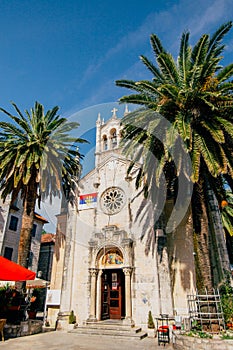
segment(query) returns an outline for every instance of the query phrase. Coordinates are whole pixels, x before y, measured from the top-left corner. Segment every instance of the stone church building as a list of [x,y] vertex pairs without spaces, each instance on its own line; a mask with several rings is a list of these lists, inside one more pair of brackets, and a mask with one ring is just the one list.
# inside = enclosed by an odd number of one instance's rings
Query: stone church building
[[187,294],[194,292],[195,286],[194,259],[192,237],[187,228],[186,217],[168,239],[161,230],[157,230],[152,240],[153,249],[148,247],[148,230],[152,221],[149,216],[149,211],[144,216],[143,209],[144,197],[135,187],[135,174],[137,166],[133,169],[131,177],[126,175],[130,162],[122,153],[120,147],[121,129],[120,120],[114,107],[111,118],[105,123],[99,114],[96,123],[96,138],[95,167],[81,179],[79,186],[79,208],[62,206],[58,219],[54,262],[50,290],[61,290],[59,305],[50,303],[48,309],[48,322],[52,325],[57,321],[58,327],[63,328],[67,327],[70,311],[74,312],[78,325],[82,326],[89,322],[97,322],[108,319],[117,319],[126,324],[147,327],[148,314],[150,310],[154,318],[162,314],[188,316]]

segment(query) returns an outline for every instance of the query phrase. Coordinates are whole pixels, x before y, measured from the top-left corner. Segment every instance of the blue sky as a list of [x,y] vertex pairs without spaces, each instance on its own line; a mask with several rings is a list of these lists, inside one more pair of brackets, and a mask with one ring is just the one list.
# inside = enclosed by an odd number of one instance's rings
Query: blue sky
[[[0,66],[1,85],[0,106],[8,109],[11,100],[15,101],[22,109],[30,108],[37,99],[48,108],[59,105],[62,113],[66,115],[96,104],[115,101],[125,93],[123,89],[115,86],[114,81],[122,78],[137,79],[149,77],[147,71],[139,61],[139,55],[143,54],[152,57],[149,41],[149,35],[153,32],[159,36],[167,49],[177,56],[181,33],[185,30],[191,31],[191,41],[195,42],[203,32],[212,33],[220,24],[233,19],[233,0],[203,0],[160,1],[146,0],[142,1],[132,0],[117,1],[105,0],[97,1],[71,0],[67,1],[59,0],[0,0],[0,41],[1,45]],[[230,62],[233,48],[233,29],[225,40],[228,46],[224,55]]]
[[[174,1],[146,0],[142,1],[134,0],[115,1],[109,0],[68,0],[0,0],[0,71],[1,83],[0,106],[11,110],[10,101],[14,101],[22,110],[31,108],[35,101],[39,101],[47,109],[58,105],[62,115],[73,118],[80,122],[80,133],[88,132],[95,124],[98,109],[109,108],[109,114],[103,115],[106,119],[111,115],[110,110],[113,103],[127,92],[123,89],[115,86],[115,80],[124,78],[136,80],[151,77],[139,60],[139,55],[143,54],[152,59],[152,53],[150,48],[149,37],[151,33],[157,34],[167,49],[176,57],[178,53],[181,35],[184,30],[190,31],[193,44],[204,33],[212,33],[222,24],[233,19],[233,0],[186,0]],[[233,44],[233,28],[224,41],[227,45],[224,55],[223,65],[232,62]]]

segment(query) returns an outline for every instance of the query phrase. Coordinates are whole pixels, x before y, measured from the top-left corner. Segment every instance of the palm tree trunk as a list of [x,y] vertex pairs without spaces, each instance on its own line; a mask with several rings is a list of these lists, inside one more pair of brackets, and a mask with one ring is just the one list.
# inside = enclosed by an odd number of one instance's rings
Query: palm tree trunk
[[227,252],[226,243],[224,236],[224,231],[220,213],[218,203],[213,191],[208,187],[206,193],[207,197],[208,210],[211,235],[211,257],[213,276],[213,281],[215,286],[218,286],[224,279],[224,273],[230,272],[230,266],[229,257]]
[[194,185],[194,194],[192,198],[192,208],[194,228],[194,245],[195,257],[196,277],[197,289],[201,290],[205,288],[210,291],[213,287],[212,280],[212,274],[210,254],[210,244],[211,246],[209,231],[209,225],[204,194],[203,183],[202,179]]
[[18,251],[18,263],[22,266],[28,268],[28,264],[29,260],[31,244],[31,234],[33,226],[34,218],[34,214],[37,196],[37,183],[34,181],[30,181],[25,192],[25,196],[23,200],[23,207],[22,222]]

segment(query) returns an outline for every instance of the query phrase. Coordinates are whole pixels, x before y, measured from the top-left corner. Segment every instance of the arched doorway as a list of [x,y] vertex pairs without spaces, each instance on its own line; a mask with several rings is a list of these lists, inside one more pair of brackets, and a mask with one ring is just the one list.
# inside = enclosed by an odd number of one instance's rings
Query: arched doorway
[[105,247],[103,250],[99,261],[102,272],[101,281],[101,320],[112,319],[121,319],[125,317],[125,277],[122,269],[124,262],[122,253],[119,248],[115,247]]
[[[91,241],[90,248],[90,253],[91,261],[89,269],[90,277],[90,304],[88,322],[94,322],[106,319],[124,319],[123,322],[130,325],[134,324],[132,317],[132,301],[131,282],[133,269],[132,262],[133,258],[132,249],[132,240],[128,238],[126,232],[121,230],[117,230],[115,226],[112,226],[107,229],[106,236],[100,235],[99,244]],[[108,235],[108,240],[102,239]]]

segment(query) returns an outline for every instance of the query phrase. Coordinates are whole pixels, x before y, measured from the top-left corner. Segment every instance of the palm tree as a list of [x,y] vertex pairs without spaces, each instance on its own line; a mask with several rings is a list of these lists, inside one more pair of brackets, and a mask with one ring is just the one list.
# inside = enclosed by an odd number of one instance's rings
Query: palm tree
[[80,174],[81,167],[80,162],[81,156],[77,148],[77,144],[86,141],[69,136],[69,132],[78,127],[79,123],[71,122],[57,114],[59,108],[55,107],[45,113],[43,106],[37,102],[30,112],[26,110],[24,116],[14,102],[12,104],[17,114],[13,115],[1,107],[0,110],[9,118],[9,122],[0,121],[0,189],[3,200],[9,195],[11,195],[11,202],[14,203],[18,196],[21,195],[23,207],[22,223],[18,253],[18,263],[27,268],[31,242],[31,233],[33,225],[35,206],[37,201],[40,206],[41,199],[49,196],[52,201],[52,196],[60,196],[62,189],[64,189],[64,195],[73,204],[75,199],[74,193],[76,182]]
[[[127,149],[127,154],[133,156],[133,162],[138,161],[142,155],[145,161],[137,177],[137,184],[146,176],[145,190],[151,189],[158,184],[164,172],[169,190],[172,190],[176,201],[178,177],[185,176],[183,169],[182,156],[175,163],[171,151],[177,148],[177,144],[182,144],[179,150],[184,149],[190,157],[192,165],[192,173],[190,177],[194,185],[191,203],[191,208],[193,220],[194,242],[196,247],[197,265],[200,274],[197,280],[199,288],[204,286],[208,288],[212,287],[211,253],[209,248],[214,237],[210,231],[210,216],[208,192],[213,191],[219,203],[224,198],[225,194],[223,183],[224,178],[232,189],[233,167],[233,160],[232,156],[233,144],[233,98],[232,93],[233,83],[229,81],[233,73],[233,64],[223,67],[219,65],[225,45],[222,44],[222,39],[232,26],[232,22],[228,22],[220,27],[211,37],[207,34],[202,35],[194,47],[189,46],[189,32],[183,33],[181,40],[179,54],[177,61],[165,49],[157,36],[153,33],[150,39],[157,66],[144,56],[140,59],[153,75],[152,80],[133,81],[129,80],[117,80],[116,85],[130,89],[137,92],[121,98],[120,102],[142,105],[143,108],[123,118],[125,149]],[[163,126],[164,117],[169,123],[164,130]],[[182,152],[178,151],[178,155],[182,155]],[[138,147],[139,143],[144,147]],[[153,157],[157,159],[155,164]]]

